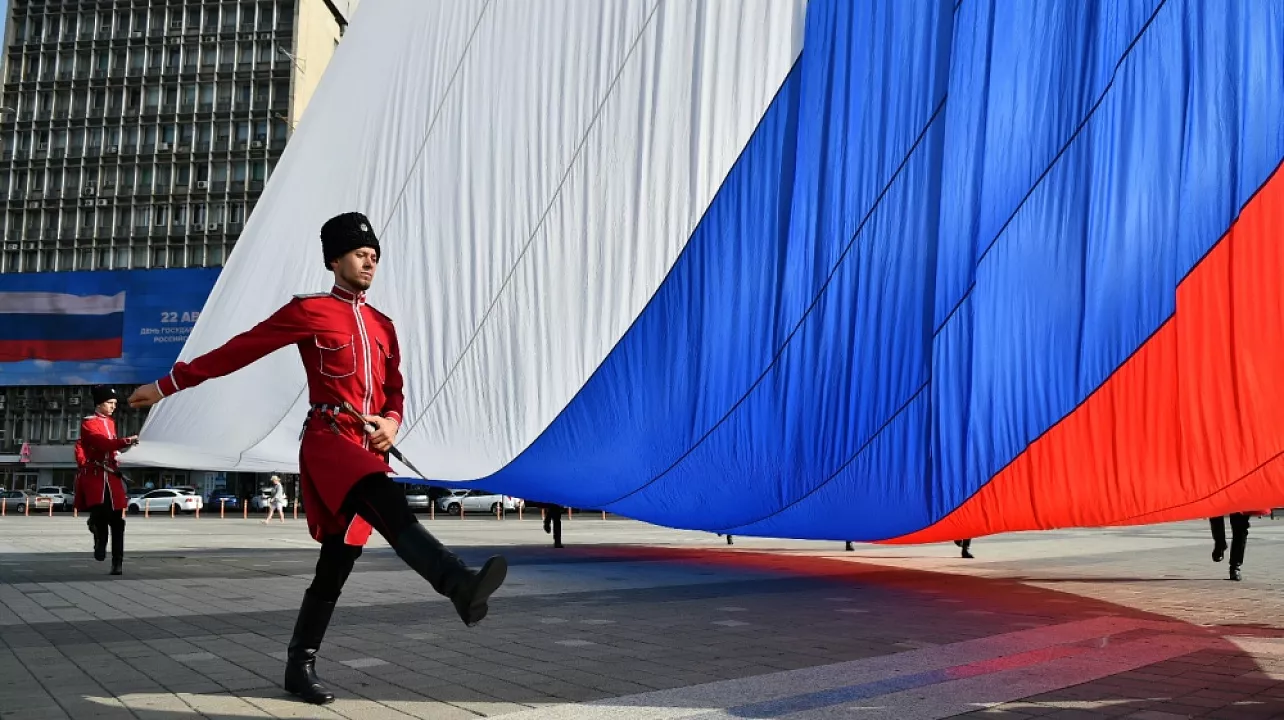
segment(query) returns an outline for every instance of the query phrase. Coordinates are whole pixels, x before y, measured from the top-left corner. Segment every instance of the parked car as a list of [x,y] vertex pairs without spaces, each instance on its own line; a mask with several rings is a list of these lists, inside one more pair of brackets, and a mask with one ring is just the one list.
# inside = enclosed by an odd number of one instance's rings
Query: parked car
[[37,489],[35,494],[50,498],[55,508],[64,511],[70,511],[74,505],[74,494],[72,490],[68,488],[60,486],[45,486]]
[[[253,511],[259,511],[266,512],[269,507],[269,503],[268,499],[274,490],[269,486],[260,489],[259,494],[250,498],[250,509]],[[284,505],[285,508],[290,508],[292,500],[287,495]]]
[[211,508],[216,508],[221,506],[227,509],[238,509],[242,507],[242,500],[233,492],[223,488],[212,491],[206,501]]
[[172,488],[153,490],[139,497],[130,499],[128,509],[130,513],[140,513],[144,511],[158,511],[169,512],[172,505],[181,512],[193,512],[204,507],[203,501],[198,495],[185,493]]
[[51,497],[41,496],[30,490],[12,490],[0,494],[0,499],[7,511],[12,511],[20,513],[33,512],[42,511],[47,512],[54,503]]
[[405,492],[407,503],[412,511],[417,510],[426,511],[430,509],[431,502],[428,490],[425,486],[407,484],[405,487]]
[[437,509],[453,515],[460,513],[461,509],[466,512],[486,512],[495,513],[502,504],[505,511],[516,511],[518,506],[513,497],[496,494],[486,490],[461,490],[454,490],[437,500]]

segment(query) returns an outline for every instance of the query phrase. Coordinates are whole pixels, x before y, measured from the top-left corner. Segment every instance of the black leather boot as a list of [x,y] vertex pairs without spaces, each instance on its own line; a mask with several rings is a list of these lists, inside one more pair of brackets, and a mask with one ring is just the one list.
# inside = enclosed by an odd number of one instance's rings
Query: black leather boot
[[106,560],[106,555],[108,536],[108,528],[100,521],[96,523],[92,517],[89,522],[89,526],[90,530],[93,535],[93,555],[95,560],[100,562]]
[[492,556],[479,571],[473,571],[434,537],[417,521],[404,528],[398,536],[394,549],[406,564],[427,580],[438,593],[450,599],[464,623],[471,628],[479,623],[488,613],[488,599],[500,586],[506,577],[507,565],[503,556]]
[[335,606],[335,601],[322,601],[307,590],[300,609],[288,651],[287,663],[283,688],[308,703],[320,705],[332,702],[335,696],[322,684],[315,671],[315,660]]
[[1231,564],[1229,568],[1229,580],[1234,581],[1242,581],[1242,576],[1241,571],[1239,566]]
[[[112,547],[112,567],[110,575],[123,575],[123,561],[124,543],[123,539],[125,524],[125,519],[116,517],[112,519],[109,523]],[[104,528],[103,540],[105,545],[106,539],[106,531]]]

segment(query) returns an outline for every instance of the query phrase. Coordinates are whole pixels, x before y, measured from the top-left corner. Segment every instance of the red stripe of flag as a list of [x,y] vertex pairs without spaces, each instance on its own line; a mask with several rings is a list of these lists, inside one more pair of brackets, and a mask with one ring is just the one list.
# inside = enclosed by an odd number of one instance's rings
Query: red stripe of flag
[[113,338],[90,340],[0,340],[0,362],[14,362],[30,360],[61,361],[89,361],[119,358],[123,356],[122,346],[123,342],[122,338]]

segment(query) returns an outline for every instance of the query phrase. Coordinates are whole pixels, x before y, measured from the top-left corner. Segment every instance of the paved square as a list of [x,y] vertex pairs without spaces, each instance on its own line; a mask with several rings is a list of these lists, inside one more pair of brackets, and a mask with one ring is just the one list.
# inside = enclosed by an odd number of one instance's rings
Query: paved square
[[580,515],[566,523],[566,549],[554,550],[536,519],[450,518],[424,522],[474,565],[501,548],[510,558],[510,575],[482,626],[470,629],[378,539],[358,561],[322,647],[318,670],[340,699],[321,709],[299,703],[280,689],[284,651],[318,551],[300,520],[266,527],[251,519],[130,518],[125,577],[108,577],[108,564],[93,561],[83,517],[0,517],[0,720],[236,718],[423,718],[598,719],[863,718],[1026,717],[1284,718],[1284,521],[1254,520],[1243,583],[1225,581],[1226,565],[1211,563],[1207,524],[1195,522],[1146,528],[1049,532],[978,539],[973,560],[962,560],[955,546],[886,547],[736,538],[730,548],[716,536]]

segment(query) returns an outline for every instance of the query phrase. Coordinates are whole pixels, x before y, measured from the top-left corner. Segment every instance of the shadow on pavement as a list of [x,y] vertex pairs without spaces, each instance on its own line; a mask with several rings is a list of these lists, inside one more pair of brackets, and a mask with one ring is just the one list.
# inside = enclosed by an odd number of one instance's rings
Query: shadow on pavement
[[[342,700],[334,710],[369,701],[420,717],[523,711],[523,706],[629,697],[638,717],[660,717],[650,709],[721,710],[731,717],[773,718],[859,706],[871,708],[860,717],[913,715],[923,702],[970,713],[999,703],[1019,713],[1051,705],[1092,714],[1125,715],[1146,710],[1183,716],[1200,707],[1209,717],[1248,718],[1284,715],[1284,686],[1277,666],[1263,667],[1241,646],[1245,638],[1265,644],[1284,635],[1283,629],[1267,626],[1201,626],[1091,598],[1034,586],[1028,582],[1151,582],[1146,578],[993,578],[900,568],[856,560],[731,549],[696,549],[598,545],[555,550],[544,547],[463,547],[459,553],[474,566],[496,551],[506,554],[514,568],[539,569],[541,588],[492,600],[491,616],[478,628],[468,630],[424,583],[424,600],[351,607],[340,602],[317,667]],[[114,663],[119,694],[134,717],[148,720],[197,714],[221,719],[302,711],[278,686],[294,611],[212,614],[130,621],[130,628],[99,620],[0,627],[0,639],[12,650],[55,646],[70,658],[90,646]],[[129,556],[126,579],[236,578],[310,574],[315,548],[141,554]],[[0,568],[0,583],[110,583],[105,566],[81,556],[7,556]],[[562,592],[561,584],[603,564],[648,563],[691,581],[668,586],[614,589],[604,592]],[[349,586],[360,586],[362,572],[404,569],[390,549],[363,554]],[[83,693],[59,699],[67,713],[90,706],[106,712],[112,700]],[[148,693],[189,698],[188,709],[157,706]],[[548,717],[594,717],[562,710]],[[257,568],[265,557],[280,563]],[[698,692],[679,689],[712,683]]]

